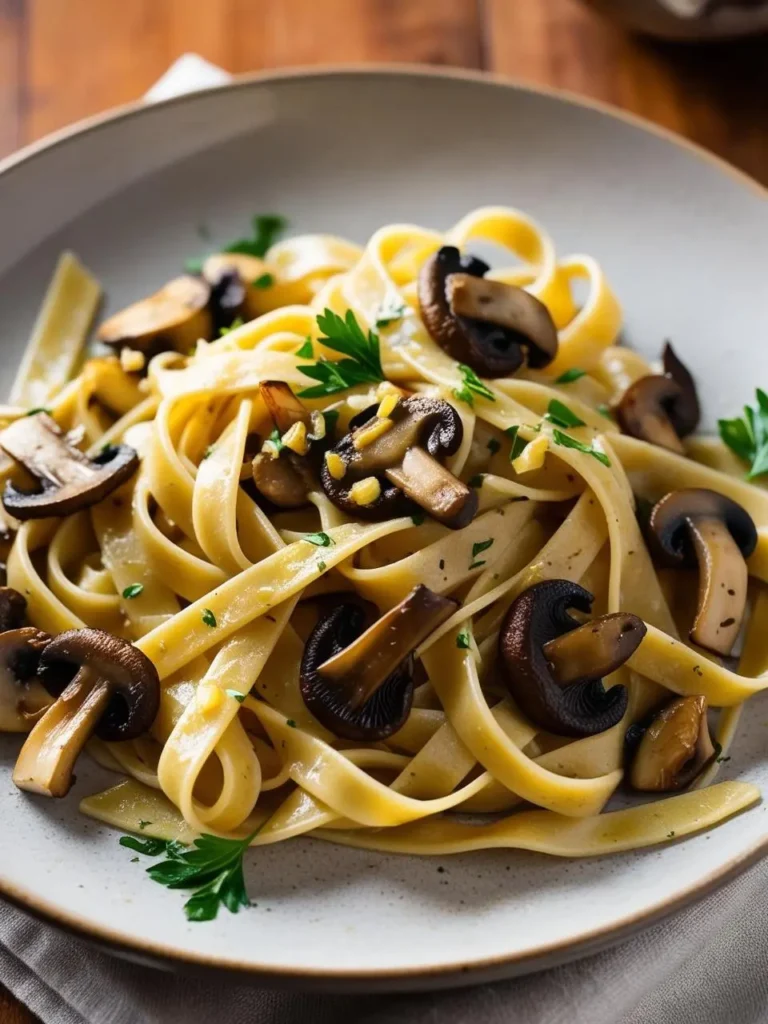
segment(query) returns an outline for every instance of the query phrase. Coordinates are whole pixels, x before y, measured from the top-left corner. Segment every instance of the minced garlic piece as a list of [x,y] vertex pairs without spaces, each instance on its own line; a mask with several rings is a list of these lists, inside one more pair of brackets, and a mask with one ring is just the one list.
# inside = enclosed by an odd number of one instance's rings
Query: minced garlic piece
[[311,429],[310,437],[315,440],[322,440],[326,435],[326,423],[325,416],[320,411],[313,411],[311,414],[311,421],[312,431]]
[[302,421],[296,421],[281,438],[283,445],[301,456],[306,455],[309,449],[306,427]]
[[217,686],[209,684],[200,684],[196,691],[196,702],[199,710],[204,714],[210,713],[214,711],[220,706],[223,701],[223,695],[221,689]]
[[123,370],[128,373],[135,372],[139,372],[145,367],[145,358],[142,352],[129,348],[123,348],[120,353],[120,363]]
[[349,492],[351,500],[356,504],[363,506],[369,505],[376,501],[380,496],[381,492],[381,487],[379,481],[374,477],[368,477],[353,484]]
[[325,457],[326,466],[332,478],[336,480],[342,480],[346,472],[346,465],[344,461],[338,454],[331,452],[326,452]]
[[354,433],[353,444],[356,450],[362,450],[371,444],[388,431],[393,425],[393,421],[388,418],[379,418],[377,417]]
[[516,458],[512,463],[512,467],[515,472],[519,474],[539,469],[543,466],[546,453],[549,445],[548,438],[542,434],[534,440],[527,444],[521,455]]
[[390,417],[399,401],[399,395],[392,393],[388,393],[381,401],[377,411],[377,417],[382,418]]

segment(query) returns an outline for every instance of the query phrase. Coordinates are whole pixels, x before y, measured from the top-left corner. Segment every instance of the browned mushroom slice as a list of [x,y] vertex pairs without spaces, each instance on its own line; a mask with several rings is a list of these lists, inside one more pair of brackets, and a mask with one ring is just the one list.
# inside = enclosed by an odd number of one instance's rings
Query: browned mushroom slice
[[527,350],[529,366],[541,367],[552,361],[557,351],[557,332],[549,312],[537,299],[516,286],[486,280],[484,276],[490,268],[483,261],[471,256],[462,256],[454,246],[444,246],[425,262],[419,274],[418,291],[422,319],[433,340],[453,358],[468,365],[480,376],[494,378],[512,375],[524,362],[523,348]]
[[681,437],[685,437],[694,432],[699,424],[700,416],[700,407],[695,382],[690,372],[674,351],[672,344],[666,341],[662,356],[665,375],[675,381],[680,389],[680,394],[669,409],[670,417],[677,434]]
[[40,676],[57,693],[63,680],[75,673],[56,700],[35,725],[24,744],[17,760],[12,779],[19,788],[49,796],[65,796],[72,784],[74,764],[88,739],[94,733],[106,741],[132,740],[150,729],[158,710],[160,689],[157,672],[153,664],[140,650],[124,640],[95,628],[63,632],[48,644],[40,657]]
[[[334,473],[326,460],[321,477],[324,490],[333,503],[352,515],[377,521],[411,513],[412,501],[439,521],[453,528],[461,528],[471,521],[477,508],[477,494],[454,476],[440,461],[458,450],[463,434],[462,421],[453,407],[442,400],[415,395],[397,403],[386,417],[378,416],[375,405],[351,422],[355,429],[333,448],[329,456],[340,460],[341,471]],[[373,500],[364,504],[356,500],[355,484],[365,480],[378,480]]]
[[651,375],[639,379],[627,389],[616,409],[621,428],[630,435],[680,454],[684,453],[683,445],[670,417],[669,407],[682,396],[682,388],[671,377]]
[[254,457],[252,464],[252,474],[254,483],[261,494],[279,508],[297,508],[306,504],[309,491],[309,483],[307,472],[303,471],[300,458],[288,452],[282,452],[277,457],[265,452],[261,452]]
[[347,603],[338,606],[319,622],[308,639],[302,660],[300,680],[302,696],[311,713],[335,735],[352,740],[382,740],[401,727],[409,712],[413,695],[413,651],[456,610],[458,602],[442,597],[420,584],[406,598],[364,631],[365,612],[359,605]]
[[266,264],[259,258],[239,253],[218,253],[207,257],[202,268],[202,277],[211,286],[211,304],[219,327],[230,324],[235,318],[240,317],[245,321],[252,320],[260,314],[258,296],[261,289],[254,283],[263,278],[267,270]]
[[691,784],[712,761],[716,753],[710,738],[707,719],[707,703],[704,696],[688,696],[675,699],[659,713],[645,732],[636,751],[630,773],[631,786],[640,791],[669,791],[681,789]]
[[589,613],[593,598],[585,589],[567,580],[548,580],[529,587],[512,603],[500,632],[499,649],[507,685],[514,700],[531,721],[543,729],[565,736],[589,736],[606,730],[619,722],[626,711],[628,700],[626,688],[620,685],[604,690],[601,674],[616,670],[635,651],[646,632],[645,624],[634,615],[606,616],[582,627],[568,612],[572,608]]
[[668,494],[656,504],[650,514],[649,528],[659,550],[667,562],[676,566],[699,567],[698,608],[690,635],[695,643],[722,655],[729,654],[741,628],[747,597],[748,570],[745,559],[751,555],[757,545],[757,531],[749,514],[739,505],[725,496],[706,489],[685,489]]
[[210,286],[201,279],[187,274],[174,279],[153,295],[130,306],[109,318],[100,326],[97,335],[99,341],[118,347],[128,346],[145,353],[157,351],[159,341],[186,354],[199,338],[211,340],[213,332],[213,320],[208,306],[211,292]]
[[17,629],[23,625],[27,603],[22,594],[10,587],[2,586],[0,590],[0,633]]
[[35,716],[51,702],[50,697],[36,677],[37,669],[41,653],[50,641],[49,635],[33,627],[17,627],[0,633],[0,732],[28,732],[32,726]]
[[41,490],[34,492],[21,491],[9,482],[3,494],[3,505],[8,513],[20,520],[64,516],[96,504],[129,478],[138,469],[139,459],[135,450],[126,445],[110,446],[92,460],[68,442],[53,419],[43,412],[16,420],[0,434],[0,447],[38,480]]

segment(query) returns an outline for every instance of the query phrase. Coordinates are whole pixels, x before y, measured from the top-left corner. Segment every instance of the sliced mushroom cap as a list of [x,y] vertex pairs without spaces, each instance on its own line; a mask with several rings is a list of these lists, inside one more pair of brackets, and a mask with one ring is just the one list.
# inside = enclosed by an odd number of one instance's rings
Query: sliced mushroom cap
[[256,257],[238,253],[218,253],[208,257],[203,264],[202,277],[211,287],[211,307],[216,327],[229,326],[235,318],[240,317],[247,321],[259,316],[258,296],[259,288],[253,283],[263,277],[267,270],[266,265],[262,260]]
[[41,655],[39,673],[42,680],[56,694],[63,680],[74,671],[74,676],[32,730],[19,755],[12,778],[19,788],[51,796],[65,796],[73,782],[72,771],[77,758],[92,733],[107,742],[134,739],[150,729],[159,708],[160,686],[157,672],[151,661],[136,647],[122,639],[100,630],[86,628],[64,632],[49,643]]
[[[296,508],[306,504],[310,490],[317,488],[317,478],[325,444],[325,421],[322,414],[313,413],[297,398],[288,384],[277,379],[260,382],[260,393],[283,444],[279,450],[263,451],[252,460],[252,474],[254,483],[259,492],[279,508]],[[300,430],[302,434],[289,441],[290,432]],[[322,428],[322,438],[312,431]]]
[[688,696],[675,699],[659,713],[645,732],[636,750],[630,773],[631,784],[636,790],[660,792],[678,790],[691,784],[711,762],[716,755],[709,733],[707,718],[707,703],[704,696]]
[[588,614],[593,599],[590,593],[569,580],[549,580],[534,585],[522,593],[511,605],[500,633],[499,649],[510,694],[526,716],[542,729],[564,736],[588,736],[604,731],[619,722],[627,709],[628,697],[625,686],[617,685],[605,691],[601,675],[616,669],[634,653],[646,632],[645,624],[635,616],[625,613],[605,616],[583,626],[567,612],[571,607]]
[[[332,502],[350,515],[374,521],[412,514],[415,503],[444,525],[459,529],[471,521],[477,508],[477,493],[464,484],[442,465],[442,460],[455,453],[460,446],[463,435],[462,421],[455,409],[444,400],[414,395],[398,402],[388,417],[377,416],[377,406],[372,406],[351,420],[352,430],[329,452],[329,457],[338,458],[341,469],[333,473],[327,457],[321,472],[321,482],[326,493]],[[365,505],[355,500],[354,484],[367,479],[379,481],[379,495]]]
[[654,375],[649,375],[638,380],[627,389],[616,409],[620,425],[625,432],[640,439],[680,454],[684,452],[680,438],[671,418],[671,409],[682,396],[683,392],[679,384],[670,377]]
[[307,503],[311,482],[308,475],[308,467],[302,466],[302,459],[290,452],[283,451],[277,457],[265,452],[257,453],[252,462],[252,477],[257,490],[273,504],[279,508],[288,509],[301,507]]
[[209,307],[211,289],[206,281],[190,275],[183,275],[172,280],[156,293],[118,312],[101,324],[97,333],[98,341],[117,347],[127,346],[147,354],[155,352],[165,347],[187,353],[199,338],[211,340],[213,334],[213,320]]
[[0,633],[17,629],[23,625],[27,603],[23,595],[14,589],[3,585],[0,589]]
[[33,627],[17,627],[0,633],[0,732],[28,732],[32,726],[35,716],[50,703],[50,698],[36,677],[40,656],[51,639],[49,635]]
[[675,381],[680,389],[680,394],[672,404],[669,410],[670,419],[679,437],[685,437],[694,432],[699,424],[700,416],[700,407],[695,382],[690,372],[674,351],[672,344],[666,341],[662,356],[665,375]]
[[482,376],[493,378],[512,375],[524,363],[523,349],[527,349],[529,366],[544,367],[556,357],[558,344],[557,332],[547,307],[525,290],[513,285],[485,279],[489,267],[483,261],[470,256],[462,256],[457,248],[445,245],[425,262],[419,275],[418,290],[422,319],[433,340],[458,362],[465,363]]
[[357,604],[342,603],[320,620],[307,640],[301,665],[300,686],[304,702],[317,720],[337,736],[356,741],[382,740],[396,732],[408,717],[413,697],[413,651],[457,609],[457,602],[442,597],[421,585],[365,631],[366,612]]
[[68,515],[98,503],[132,475],[138,467],[139,459],[135,450],[126,445],[109,446],[92,460],[69,443],[53,419],[44,412],[15,421],[0,434],[0,447],[38,480],[41,490],[33,492],[21,491],[8,481],[3,496],[3,504],[7,512],[19,520],[33,519]]
[[690,637],[698,645],[722,655],[729,654],[740,631],[746,605],[748,577],[746,561],[757,545],[757,531],[749,513],[730,498],[707,489],[685,489],[669,493],[653,507],[649,520],[649,528],[655,546],[666,562],[679,567],[699,567],[698,606]]

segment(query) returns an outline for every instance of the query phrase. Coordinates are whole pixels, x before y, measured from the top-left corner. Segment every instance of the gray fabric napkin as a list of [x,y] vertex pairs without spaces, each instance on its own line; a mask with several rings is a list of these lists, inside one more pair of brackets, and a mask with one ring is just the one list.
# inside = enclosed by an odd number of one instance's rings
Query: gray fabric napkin
[[[0,981],[47,1024],[193,1024],[218,1019],[230,1024],[337,1024],[338,1020],[358,1024],[586,1024],[768,1024],[768,861],[764,861],[718,892],[609,951],[561,967],[507,982],[436,993],[383,996],[324,996],[260,988],[246,981],[192,970],[177,975],[113,958],[0,902]],[[157,99],[225,81],[228,75],[195,55],[184,55],[146,97]]]

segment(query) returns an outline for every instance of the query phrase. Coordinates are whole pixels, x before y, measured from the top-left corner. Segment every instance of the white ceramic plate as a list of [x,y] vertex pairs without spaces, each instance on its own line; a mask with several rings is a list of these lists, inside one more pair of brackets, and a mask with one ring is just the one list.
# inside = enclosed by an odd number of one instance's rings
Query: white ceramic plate
[[[330,231],[362,241],[379,225],[397,220],[443,228],[478,204],[499,203],[522,207],[549,228],[561,253],[588,251],[601,262],[626,309],[626,339],[654,358],[668,336],[698,377],[708,425],[749,399],[756,384],[768,384],[768,306],[764,275],[768,260],[768,203],[758,187],[714,159],[640,123],[568,99],[460,73],[442,74],[385,69],[264,76],[147,108],[133,108],[55,138],[0,166],[0,290],[2,361],[7,389],[57,255],[64,247],[73,248],[105,284],[112,309],[152,290],[204,247],[197,226],[207,223],[216,242],[239,235],[253,212],[283,212],[297,231]],[[431,860],[379,855],[302,839],[249,856],[249,889],[258,907],[202,925],[185,922],[180,896],[151,882],[111,832],[78,815],[77,800],[114,779],[82,761],[72,796],[61,802],[36,800],[15,790],[9,775],[19,740],[3,737],[0,748],[0,892],[39,913],[136,955],[218,965],[313,985],[402,988],[457,983],[541,968],[608,944],[712,886],[748,863],[768,844],[768,815],[763,804],[708,834],[650,851],[576,863],[508,851]],[[724,776],[768,785],[768,701],[758,698],[751,705]]]

